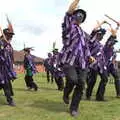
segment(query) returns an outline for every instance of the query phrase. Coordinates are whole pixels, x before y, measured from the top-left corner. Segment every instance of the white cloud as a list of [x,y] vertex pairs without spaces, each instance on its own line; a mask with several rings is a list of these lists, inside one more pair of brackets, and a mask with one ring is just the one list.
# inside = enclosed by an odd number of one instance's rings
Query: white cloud
[[[61,48],[62,44],[61,43],[61,26],[62,20],[66,11],[67,11],[68,7],[73,0],[19,0],[14,0],[10,1],[6,0],[0,0],[0,25],[2,25],[2,28],[6,27],[5,13],[7,13],[9,16],[14,26],[15,31],[15,35],[14,38],[12,42],[14,48],[18,50],[24,49],[23,48],[25,42],[26,46],[31,46],[35,47],[35,51],[33,53],[38,56],[42,57],[46,57],[48,52],[52,49],[52,44],[55,40],[57,42],[57,46],[55,47]],[[104,20],[104,19],[108,20],[108,19],[104,17],[104,14],[107,14],[111,16],[120,21],[119,11],[119,7],[120,3],[119,0],[114,1],[104,0],[99,1],[95,0],[89,0],[91,1],[85,0],[80,0],[80,2],[79,6],[87,11],[87,18],[85,22],[82,26],[84,30],[90,33],[96,23],[96,20]],[[120,41],[117,45],[118,48],[120,45]],[[109,20],[110,21],[113,25],[113,22]]]

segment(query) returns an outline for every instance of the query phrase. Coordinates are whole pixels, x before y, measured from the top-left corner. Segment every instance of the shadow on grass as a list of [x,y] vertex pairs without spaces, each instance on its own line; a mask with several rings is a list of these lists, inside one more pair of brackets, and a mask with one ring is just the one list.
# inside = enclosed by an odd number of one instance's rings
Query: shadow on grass
[[23,88],[13,88],[14,91],[29,91],[27,89]]
[[46,90],[50,90],[54,91],[58,89],[52,88],[44,87],[40,87],[40,89]]
[[34,80],[36,83],[42,85],[40,84],[45,84],[47,82],[43,81]]
[[7,104],[5,95],[4,94],[0,94],[0,105],[6,105]]
[[47,100],[49,99],[41,99],[43,100],[35,101],[32,105],[31,103],[30,107],[33,107],[45,109],[49,111],[58,112],[62,112],[67,111],[64,109],[66,109],[64,104],[62,102]]
[[26,92],[35,92],[34,89],[28,90],[30,89],[24,88],[14,88],[14,91],[18,91],[23,92],[21,91]]
[[[120,99],[120,98],[118,98],[115,96],[113,96],[109,95],[108,97],[108,95],[104,97],[106,103],[107,102],[112,101],[118,99]],[[89,100],[86,99],[86,96],[83,96],[82,99],[84,101],[91,101],[100,102],[96,100],[96,95],[92,95],[91,99]],[[103,102],[104,102],[104,101],[103,100]]]
[[[54,88],[42,87],[38,87],[39,90],[52,91],[56,91],[58,90]],[[13,88],[14,91],[26,91],[24,92],[28,91],[33,92],[35,90],[31,89],[33,90],[29,90],[26,88]]]

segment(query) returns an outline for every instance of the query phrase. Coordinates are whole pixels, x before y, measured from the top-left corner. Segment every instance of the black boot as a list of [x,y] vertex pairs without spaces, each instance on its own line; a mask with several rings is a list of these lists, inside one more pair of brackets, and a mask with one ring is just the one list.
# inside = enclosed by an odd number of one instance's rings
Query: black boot
[[13,102],[15,101],[12,101],[7,104],[10,106],[15,106],[17,105]]
[[63,96],[63,100],[65,104],[69,104],[69,97],[64,95]]
[[76,117],[78,116],[78,112],[74,110],[71,111],[70,109],[70,112],[71,116]]
[[116,80],[115,83],[116,94],[117,98],[120,98],[120,80]]
[[10,95],[8,98],[7,96],[7,101],[9,106],[16,106],[14,102],[12,97]]
[[35,91],[39,90],[38,89],[38,87],[36,83],[34,82],[32,82],[32,87],[34,90]]

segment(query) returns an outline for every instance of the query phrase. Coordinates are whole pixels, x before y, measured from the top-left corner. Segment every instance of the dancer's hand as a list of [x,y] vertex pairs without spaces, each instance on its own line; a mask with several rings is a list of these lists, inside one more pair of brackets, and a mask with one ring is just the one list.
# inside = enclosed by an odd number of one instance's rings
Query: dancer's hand
[[110,31],[112,35],[112,36],[116,36],[117,32],[117,29],[114,29],[111,27]]
[[101,28],[102,25],[108,22],[104,20],[105,21],[99,22],[97,19],[97,24],[95,28],[93,29],[95,30],[99,30],[97,29]]
[[94,57],[90,56],[89,61],[91,63],[95,62],[96,61]]
[[76,8],[80,0],[74,0],[71,4],[68,10],[68,13],[72,14]]

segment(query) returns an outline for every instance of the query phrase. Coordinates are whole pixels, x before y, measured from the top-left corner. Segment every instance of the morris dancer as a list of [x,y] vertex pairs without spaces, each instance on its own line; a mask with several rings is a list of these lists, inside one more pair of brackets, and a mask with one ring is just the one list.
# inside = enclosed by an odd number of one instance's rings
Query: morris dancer
[[107,68],[105,64],[105,60],[104,55],[103,46],[100,42],[103,38],[104,34],[105,36],[106,30],[102,28],[101,29],[101,25],[105,23],[105,21],[104,21],[95,28],[94,29],[91,34],[91,37],[89,41],[89,46],[91,54],[96,60],[93,64],[90,64],[90,70],[88,74],[87,83],[86,96],[89,101],[91,99],[92,91],[95,85],[97,79],[97,75],[99,74],[101,78],[101,81],[100,81],[98,89],[96,95],[96,100],[99,101],[104,101],[104,97],[105,89],[108,79],[107,72]]
[[66,86],[65,84],[63,99],[66,104],[69,104],[69,96],[75,86],[75,88],[73,92],[72,100],[70,106],[70,113],[72,116],[76,116],[78,114],[78,110],[80,101],[83,94],[83,91],[86,78],[87,69],[87,65],[88,61],[94,61],[94,59],[95,58],[91,57],[89,49],[86,41],[86,35],[82,29],[79,25],[85,21],[86,17],[86,13],[84,10],[80,9],[76,9],[77,6],[80,0],[74,0],[72,4],[70,5],[69,9],[66,14],[64,18],[64,21],[62,25],[62,30],[63,47],[60,55],[59,58],[60,65],[63,69],[66,79]]
[[59,54],[58,49],[55,48],[53,51],[53,55],[51,59],[51,62],[50,62],[52,66],[52,70],[51,73],[53,76],[57,85],[58,89],[58,90],[62,91],[64,87],[64,83],[63,79],[64,75],[63,71],[59,68],[58,64],[58,60]]
[[24,67],[26,71],[25,80],[26,85],[28,89],[32,89],[33,88],[36,92],[38,90],[38,86],[37,85],[34,81],[33,79],[33,75],[37,72],[34,61],[34,59],[30,52],[32,49],[33,48],[24,48],[25,53],[24,60]]
[[118,74],[119,74],[117,69],[116,62],[116,53],[114,49],[114,44],[115,46],[116,42],[118,42],[116,39],[116,37],[117,29],[115,29],[111,28],[111,34],[113,35],[110,36],[105,44],[104,48],[104,52],[105,58],[107,65],[108,73],[112,75],[114,79],[114,81],[116,92],[116,97],[120,98],[120,79]]
[[[50,80],[52,84],[53,82],[53,75],[51,73],[52,63],[51,65],[52,54],[50,53],[48,53],[48,58],[45,59],[44,62],[45,69],[47,77],[47,81],[49,84]],[[51,79],[50,77],[51,75]]]
[[3,89],[8,103],[8,105],[13,106],[15,106],[15,104],[12,97],[14,95],[13,92],[11,81],[12,80],[16,79],[16,75],[13,69],[13,61],[14,63],[13,56],[13,49],[10,43],[14,34],[14,33],[11,29],[7,28],[5,29],[4,29],[1,37],[0,38],[0,85]]

